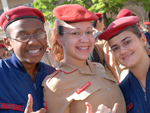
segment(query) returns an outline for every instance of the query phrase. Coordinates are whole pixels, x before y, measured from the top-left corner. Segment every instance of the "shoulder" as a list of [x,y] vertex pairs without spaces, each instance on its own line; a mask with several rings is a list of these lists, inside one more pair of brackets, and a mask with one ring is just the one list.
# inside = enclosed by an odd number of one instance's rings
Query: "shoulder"
[[129,82],[129,74],[127,74],[127,75],[124,79],[119,85],[120,88],[123,93],[124,94],[128,88]]
[[53,67],[42,62],[40,63],[45,67],[47,74],[47,75],[53,73],[56,69]]
[[3,69],[6,67],[10,67],[9,62],[8,64],[7,59],[0,59],[0,68],[4,68]]

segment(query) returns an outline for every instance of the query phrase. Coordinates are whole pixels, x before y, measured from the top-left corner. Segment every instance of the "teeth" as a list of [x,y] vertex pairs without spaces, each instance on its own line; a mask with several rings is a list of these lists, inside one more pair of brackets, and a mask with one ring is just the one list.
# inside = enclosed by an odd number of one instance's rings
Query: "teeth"
[[40,49],[36,50],[32,50],[28,51],[30,53],[36,53],[40,51]]
[[130,57],[131,55],[131,54],[125,57],[124,58],[124,59]]
[[78,49],[84,50],[88,49],[88,47],[79,47]]

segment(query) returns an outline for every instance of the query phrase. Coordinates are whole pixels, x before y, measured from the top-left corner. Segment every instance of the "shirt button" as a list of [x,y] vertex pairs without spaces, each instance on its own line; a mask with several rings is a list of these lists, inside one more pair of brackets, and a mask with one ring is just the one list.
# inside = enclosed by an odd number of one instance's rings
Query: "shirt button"
[[89,93],[92,91],[88,90]]
[[96,77],[96,75],[93,76]]
[[110,89],[111,88],[107,88],[108,92]]

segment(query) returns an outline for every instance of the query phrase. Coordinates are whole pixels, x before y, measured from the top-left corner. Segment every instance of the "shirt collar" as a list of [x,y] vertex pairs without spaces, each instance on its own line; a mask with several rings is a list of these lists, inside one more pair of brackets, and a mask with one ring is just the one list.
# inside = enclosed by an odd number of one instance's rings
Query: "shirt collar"
[[86,74],[95,74],[96,70],[95,72],[95,68],[94,65],[90,62],[92,61],[87,60],[87,64],[89,65],[91,72],[87,71],[85,68],[81,67],[77,67],[70,64],[65,63],[61,62],[60,67],[59,69],[61,69],[59,70],[69,74],[70,73],[74,72],[74,71],[78,70],[81,72],[79,73]]
[[[17,69],[25,73],[27,73],[26,70],[22,64],[18,59],[14,53],[9,59],[7,59],[9,63]],[[37,66],[38,66],[37,69],[39,72],[41,68],[41,63],[38,63]]]

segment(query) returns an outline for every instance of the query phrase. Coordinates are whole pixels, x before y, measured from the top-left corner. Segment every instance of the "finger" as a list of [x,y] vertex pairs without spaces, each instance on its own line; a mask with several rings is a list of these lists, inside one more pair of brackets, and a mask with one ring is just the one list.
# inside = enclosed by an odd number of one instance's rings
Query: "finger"
[[92,106],[87,102],[85,103],[87,110],[86,108],[86,113],[92,113]]
[[118,103],[115,103],[113,109],[112,108],[112,113],[116,113],[118,105]]
[[100,105],[99,105],[97,110],[96,113],[103,113],[104,111],[104,105],[102,104]]
[[28,99],[26,108],[24,113],[28,113],[33,112],[32,105],[33,107],[33,100],[31,94],[28,94]]
[[41,108],[41,109],[33,113],[46,113],[46,109],[45,108]]

